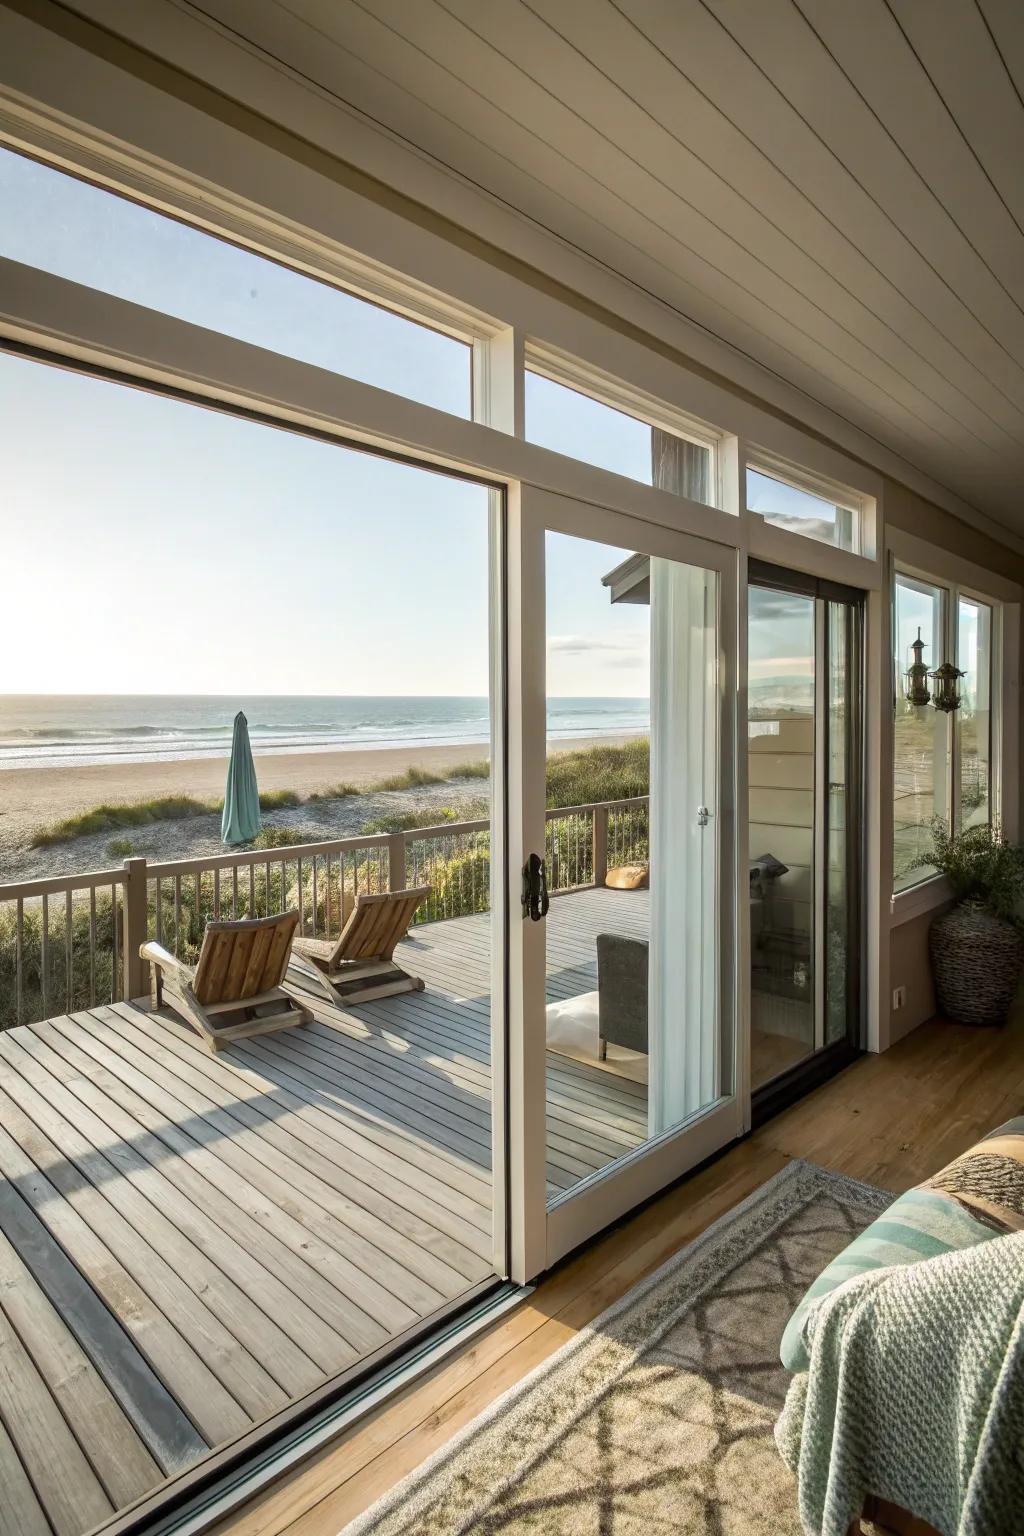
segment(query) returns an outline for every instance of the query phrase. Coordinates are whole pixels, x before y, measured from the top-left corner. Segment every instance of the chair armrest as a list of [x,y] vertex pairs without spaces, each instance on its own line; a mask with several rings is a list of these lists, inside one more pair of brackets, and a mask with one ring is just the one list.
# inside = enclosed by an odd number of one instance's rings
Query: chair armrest
[[164,970],[172,970],[178,972],[184,980],[191,980],[194,973],[193,968],[175,956],[160,944],[154,941],[147,941],[140,946],[140,958],[149,961]]

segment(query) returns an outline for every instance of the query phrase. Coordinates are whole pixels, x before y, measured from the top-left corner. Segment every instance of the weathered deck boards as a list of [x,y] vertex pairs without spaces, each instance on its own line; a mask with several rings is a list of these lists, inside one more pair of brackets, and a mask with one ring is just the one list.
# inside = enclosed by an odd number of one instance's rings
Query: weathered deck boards
[[[489,918],[480,916],[416,928],[397,954],[427,990],[340,1009],[310,997],[316,1020],[306,1028],[237,1042],[214,1057],[191,1030],[171,1016],[123,1003],[0,1033],[0,1531],[74,1536],[455,1299],[491,1273]],[[609,1072],[548,1053],[548,1179],[555,1192],[637,1145],[646,1131],[646,1089]],[[568,996],[595,986],[594,936],[605,927],[642,934],[646,926],[646,894],[594,890],[558,898],[549,917],[549,997]]]

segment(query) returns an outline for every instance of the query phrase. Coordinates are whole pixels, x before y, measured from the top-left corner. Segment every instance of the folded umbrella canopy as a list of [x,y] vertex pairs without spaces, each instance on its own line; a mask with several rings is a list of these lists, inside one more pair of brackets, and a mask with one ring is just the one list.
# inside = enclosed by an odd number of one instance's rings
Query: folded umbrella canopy
[[234,718],[232,748],[229,762],[222,818],[222,842],[231,846],[251,841],[260,832],[261,822],[259,796],[254,763],[250,745],[246,717],[240,710]]

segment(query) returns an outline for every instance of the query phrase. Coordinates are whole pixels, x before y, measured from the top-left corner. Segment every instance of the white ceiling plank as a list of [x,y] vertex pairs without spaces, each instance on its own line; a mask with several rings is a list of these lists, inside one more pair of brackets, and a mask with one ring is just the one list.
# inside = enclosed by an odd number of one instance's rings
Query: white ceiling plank
[[1024,9],[1019,0],[977,0],[979,9],[990,32],[998,52],[1019,96],[1024,98]]
[[1024,355],[1013,352],[981,324],[931,258],[932,252],[915,248],[896,216],[891,216],[859,183],[753,59],[744,53],[700,0],[617,0],[618,5],[683,74],[710,95],[718,107],[851,243],[883,274],[908,304],[918,307],[955,350],[973,361],[995,388],[1015,403],[1021,402],[1024,377]]
[[[913,166],[1018,305],[1024,300],[1024,264],[1022,256],[1022,233],[927,72],[887,0],[858,0],[856,8],[841,0],[796,0],[799,9]],[[949,31],[952,14],[962,21],[960,3],[946,4],[939,15],[934,5],[929,8],[929,35],[944,26]],[[978,26],[984,26],[972,0],[965,0]],[[959,42],[963,35],[959,25],[956,29]]]
[[[301,4],[310,47],[301,66],[363,108],[378,111],[387,102],[387,120],[413,142],[437,148],[449,163],[556,228],[582,246],[662,295],[700,321],[774,367],[791,370],[798,359],[802,383],[820,396],[823,376],[835,378],[847,395],[876,412],[880,397],[888,399],[910,441],[929,444],[953,470],[978,437],[951,414],[901,387],[897,377],[865,352],[859,341],[822,316],[821,329],[831,334],[831,343],[802,329],[792,309],[781,313],[767,306],[743,284],[698,252],[682,249],[623,202],[605,197],[601,184],[588,185],[583,212],[573,164],[534,135],[526,146],[514,119],[457,79],[453,64],[473,76],[486,73],[492,96],[527,92],[551,133],[558,131],[559,106],[503,58],[476,58],[471,41],[444,28],[452,19],[423,6],[415,45],[379,19],[382,6],[326,5],[306,0]],[[428,31],[444,61],[430,59],[420,48]],[[377,77],[361,80],[353,62],[368,58]],[[537,175],[524,189],[521,168],[528,160]],[[457,125],[450,116],[453,100],[461,104]],[[333,59],[339,59],[341,76],[331,72]],[[459,92],[468,92],[472,99],[468,108]],[[407,14],[400,10],[392,19],[400,23]],[[219,0],[219,15],[228,14],[223,0]],[[578,123],[573,148],[580,150]],[[498,144],[503,161],[490,151]],[[876,371],[864,373],[865,359]],[[538,180],[543,166],[548,180]]]
[[[984,415],[1020,442],[1024,410],[989,382],[969,357],[952,346],[769,160],[614,7],[605,5],[584,11],[577,0],[545,0],[543,15],[605,72],[587,86],[579,111],[600,114],[600,125],[609,135],[617,124],[636,159],[657,165],[689,202],[713,210],[717,224],[852,333],[940,406],[958,415],[994,447],[1001,443],[983,424]],[[474,19],[478,28],[504,13],[497,0],[443,0],[448,7]],[[701,148],[697,158],[686,141]]]
[[990,272],[909,162],[893,150],[891,139],[814,34],[794,4],[762,5],[759,0],[704,0],[733,38],[750,54],[861,185],[943,276],[952,294],[958,295],[996,342],[1017,357],[1024,355],[1024,315]]
[[893,10],[967,140],[1020,228],[1024,229],[1024,104],[995,44],[982,11],[973,0],[946,0],[940,7],[923,0],[892,0]]

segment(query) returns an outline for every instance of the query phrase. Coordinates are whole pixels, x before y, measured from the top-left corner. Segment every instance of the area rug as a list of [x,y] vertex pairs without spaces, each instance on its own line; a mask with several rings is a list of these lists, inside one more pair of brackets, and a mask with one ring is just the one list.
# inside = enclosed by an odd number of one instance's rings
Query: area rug
[[345,1536],[498,1536],[659,1536],[673,1531],[698,1536],[802,1536],[792,1479],[777,1455],[772,1432],[789,1380],[778,1359],[779,1342],[787,1318],[822,1267],[885,1207],[892,1195],[797,1160],[719,1220],[508,1393],[345,1531]]

